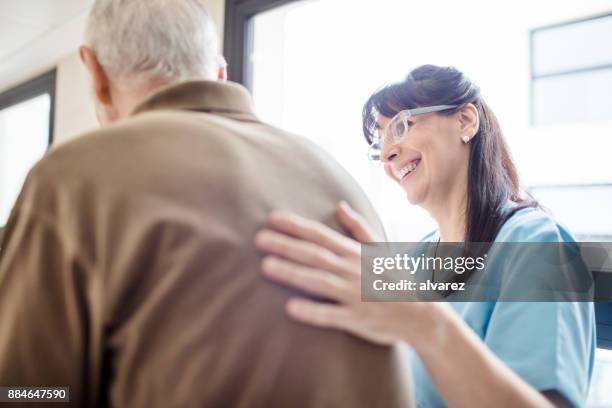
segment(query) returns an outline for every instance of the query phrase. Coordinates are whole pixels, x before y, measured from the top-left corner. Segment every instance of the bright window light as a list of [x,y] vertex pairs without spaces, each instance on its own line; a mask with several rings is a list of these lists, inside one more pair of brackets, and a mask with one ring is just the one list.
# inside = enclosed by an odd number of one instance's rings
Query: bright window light
[[0,111],[0,227],[5,225],[13,205],[21,189],[26,176],[30,169],[43,155],[48,147],[49,139],[49,120],[50,98],[49,94],[44,94]]

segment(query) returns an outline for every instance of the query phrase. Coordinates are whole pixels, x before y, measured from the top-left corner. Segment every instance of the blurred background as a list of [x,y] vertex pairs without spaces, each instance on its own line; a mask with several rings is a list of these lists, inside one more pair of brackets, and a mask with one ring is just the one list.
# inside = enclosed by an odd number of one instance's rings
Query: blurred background
[[[425,2],[396,0],[203,0],[217,24],[229,68],[230,79],[245,84],[252,92],[257,113],[262,120],[306,136],[331,153],[358,180],[379,211],[391,240],[418,240],[434,227],[427,213],[408,204],[401,190],[385,179],[382,168],[371,165],[366,158],[367,147],[361,133],[361,107],[370,94],[387,83],[402,80],[411,69],[425,63],[456,66],[476,82],[499,119],[526,188],[582,241],[612,241],[612,68],[612,0],[535,0],[528,2],[469,0],[432,0]],[[18,2],[0,2],[0,227],[4,225],[28,171],[50,146],[58,145],[97,125],[89,95],[88,80],[78,58],[77,49],[81,42],[90,0],[22,0]],[[612,406],[612,305],[598,305],[598,360],[588,406]]]

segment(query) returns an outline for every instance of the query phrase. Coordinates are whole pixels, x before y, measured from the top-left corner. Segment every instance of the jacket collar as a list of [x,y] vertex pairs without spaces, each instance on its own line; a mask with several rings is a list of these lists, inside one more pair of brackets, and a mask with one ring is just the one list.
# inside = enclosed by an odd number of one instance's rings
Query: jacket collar
[[132,111],[132,115],[151,110],[189,110],[225,114],[240,120],[258,121],[254,113],[251,98],[247,90],[242,86],[236,83],[230,82],[211,81],[197,80],[168,85],[157,90],[143,101]]

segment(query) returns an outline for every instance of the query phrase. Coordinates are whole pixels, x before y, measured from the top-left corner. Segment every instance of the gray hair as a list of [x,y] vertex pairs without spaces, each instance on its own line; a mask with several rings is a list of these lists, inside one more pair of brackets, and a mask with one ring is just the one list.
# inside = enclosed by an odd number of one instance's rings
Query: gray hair
[[151,82],[162,82],[166,83],[195,78],[214,79],[223,60],[219,53],[218,39],[214,23],[200,0],[96,0],[89,16],[85,36],[87,45],[94,50],[99,62],[111,79],[127,84],[134,85]]

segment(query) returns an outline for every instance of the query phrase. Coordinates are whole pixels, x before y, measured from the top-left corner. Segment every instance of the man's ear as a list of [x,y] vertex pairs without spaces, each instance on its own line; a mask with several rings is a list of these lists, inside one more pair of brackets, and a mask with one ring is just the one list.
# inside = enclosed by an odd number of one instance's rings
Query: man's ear
[[99,62],[95,53],[92,49],[86,46],[81,46],[79,49],[79,53],[81,60],[89,73],[95,95],[99,102],[105,105],[111,104],[112,99],[110,89],[110,83],[105,71]]
[[[475,136],[478,131],[479,127],[479,116],[477,108],[471,103],[466,103],[468,104],[463,105],[457,113],[457,117],[459,121],[459,129],[462,139],[467,143],[471,138]],[[467,142],[465,137],[468,137]]]
[[217,73],[217,80],[222,81],[226,81],[227,79],[227,63],[224,57],[223,56],[219,56],[218,58],[219,66]]
[[227,80],[227,67],[225,66],[223,66],[218,69],[218,75],[217,79],[222,82]]

